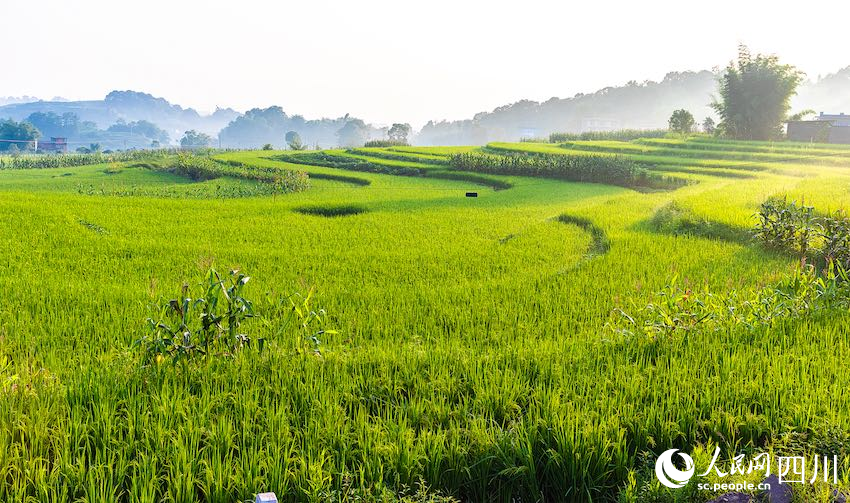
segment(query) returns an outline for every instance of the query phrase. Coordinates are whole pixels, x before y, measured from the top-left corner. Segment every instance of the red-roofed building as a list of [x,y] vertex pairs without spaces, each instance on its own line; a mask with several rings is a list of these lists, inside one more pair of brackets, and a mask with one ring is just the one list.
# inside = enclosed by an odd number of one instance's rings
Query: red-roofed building
[[47,153],[67,153],[68,149],[67,138],[61,137],[51,137],[50,141],[39,141],[37,144],[37,151]]

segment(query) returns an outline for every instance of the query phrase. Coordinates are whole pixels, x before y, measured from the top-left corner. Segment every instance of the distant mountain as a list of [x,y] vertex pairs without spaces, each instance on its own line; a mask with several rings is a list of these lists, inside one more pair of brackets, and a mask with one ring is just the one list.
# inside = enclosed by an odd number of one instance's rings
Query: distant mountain
[[795,111],[810,109],[817,113],[822,112],[829,114],[845,113],[850,115],[850,66],[839,71],[821,78],[813,82],[806,82],[800,89],[799,93],[792,101],[793,107]]
[[241,114],[231,109],[218,109],[214,114],[202,115],[191,108],[185,109],[162,98],[157,98],[149,94],[131,91],[112,91],[103,100],[87,101],[45,101],[21,102],[0,106],[0,118],[11,118],[18,121],[25,119],[34,113],[54,113],[60,116],[67,113],[76,114],[81,122],[91,121],[99,128],[106,129],[118,122],[148,121],[165,130],[172,140],[179,140],[185,131],[193,129],[214,135]]
[[661,82],[631,82],[621,87],[608,87],[590,94],[578,94],[570,98],[552,98],[542,103],[525,100],[475,115],[471,120],[447,122],[430,122],[423,127],[415,141],[423,145],[452,144],[481,144],[493,141],[515,141],[525,137],[545,137],[554,132],[577,132],[597,130],[664,128],[673,110],[683,108],[690,110],[699,121],[712,113],[709,104],[716,85],[716,75],[709,71],[695,72],[674,72],[667,74]]
[[0,96],[0,107],[11,104],[26,103],[35,102],[40,100],[35,97],[28,96],[14,97],[4,97]]
[[[669,117],[674,110],[682,108],[689,110],[700,123],[704,117],[715,115],[709,105],[717,91],[717,74],[709,71],[694,72],[674,72],[667,74],[661,82],[630,82],[623,86],[606,88],[590,94],[581,94],[565,99],[553,98],[542,103],[525,100],[499,107],[491,112],[482,112],[467,120],[431,122],[425,125],[414,140],[417,145],[475,145],[495,141],[516,141],[524,137],[545,137],[554,132],[578,132],[598,130],[666,128]],[[792,101],[792,112],[810,109],[831,113],[850,113],[850,66],[836,73],[802,85],[797,96]]]

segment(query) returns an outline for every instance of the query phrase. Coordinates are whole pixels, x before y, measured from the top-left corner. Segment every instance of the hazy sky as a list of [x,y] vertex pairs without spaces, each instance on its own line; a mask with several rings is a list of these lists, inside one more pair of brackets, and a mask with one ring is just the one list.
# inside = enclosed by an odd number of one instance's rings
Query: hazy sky
[[305,0],[301,1],[95,0],[3,0],[0,34],[4,55],[0,73],[0,96],[32,95],[44,98],[99,99],[112,89],[145,91],[184,106],[210,111],[217,106],[245,109],[275,105],[310,118],[351,114],[379,124],[405,120],[419,126],[429,119],[469,118],[475,113],[525,98],[537,100],[568,96],[634,80],[660,80],[668,71],[710,69],[734,58],[738,42],[746,42],[754,51],[775,53],[815,77],[850,65],[850,52],[836,49],[850,46],[846,29],[850,5],[847,0],[809,1],[714,0],[705,2],[655,0],[625,1],[410,1]]

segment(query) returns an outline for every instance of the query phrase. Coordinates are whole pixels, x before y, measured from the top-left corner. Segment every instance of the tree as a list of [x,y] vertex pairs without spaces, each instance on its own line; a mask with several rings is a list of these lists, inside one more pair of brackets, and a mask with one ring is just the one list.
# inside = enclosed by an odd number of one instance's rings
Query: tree
[[10,119],[0,121],[0,140],[5,140],[0,142],[0,151],[15,151],[30,149],[34,146],[34,142],[41,136],[40,132],[31,124],[27,122],[22,122],[18,123]]
[[51,112],[36,112],[31,114],[27,117],[26,122],[30,123],[44,135],[50,137],[58,137],[73,138],[79,136],[80,124],[79,118],[76,114],[68,112],[61,115]]
[[291,150],[306,150],[306,145],[304,145],[300,136],[296,131],[288,131],[285,136],[285,140]]
[[406,144],[408,141],[408,137],[412,129],[410,125],[406,124],[394,123],[388,131],[387,135],[389,139],[395,142],[404,143]]
[[361,119],[351,119],[346,122],[344,126],[337,131],[337,135],[340,146],[349,147],[362,147],[369,137],[369,129]]
[[710,134],[714,134],[716,127],[716,123],[712,117],[706,117],[702,123],[702,129],[704,133]]
[[183,138],[179,141],[182,148],[200,148],[209,147],[212,143],[212,138],[207,134],[193,130],[185,131]]
[[145,120],[141,120],[128,123],[120,118],[116,123],[109,127],[107,131],[111,132],[124,133],[141,135],[148,139],[158,141],[160,144],[169,142],[170,140],[168,133],[160,128],[155,124]]
[[780,136],[783,124],[790,107],[790,98],[796,94],[797,88],[803,80],[804,74],[791,65],[780,64],[777,56],[752,55],[746,46],[740,45],[738,61],[730,63],[720,78],[719,87],[720,100],[715,99],[711,105],[721,118],[718,128],[724,135],[733,138],[747,140],[768,140]]
[[688,111],[684,109],[681,109],[674,111],[668,122],[670,131],[675,133],[684,134],[690,134],[695,123],[695,120],[692,114]]

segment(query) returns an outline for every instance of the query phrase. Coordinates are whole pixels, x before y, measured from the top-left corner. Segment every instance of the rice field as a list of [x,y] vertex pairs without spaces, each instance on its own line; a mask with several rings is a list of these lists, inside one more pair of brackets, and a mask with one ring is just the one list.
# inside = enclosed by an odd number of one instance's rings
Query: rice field
[[[652,471],[657,454],[674,447],[698,456],[718,445],[731,452],[791,449],[812,453],[850,440],[850,312],[835,308],[782,318],[751,331],[732,326],[659,338],[622,338],[618,312],[635,313],[670,288],[745,295],[793,276],[801,261],[747,239],[760,204],[773,195],[787,195],[827,213],[850,204],[850,150],[835,146],[733,142],[699,137],[691,139],[494,144],[483,147],[404,147],[326,151],[320,166],[298,152],[268,151],[212,153],[212,160],[235,171],[201,181],[131,161],[33,169],[0,169],[0,399],[0,502],[224,502],[253,501],[254,494],[273,490],[281,501],[706,501],[717,495],[690,487],[680,492],[659,486]],[[253,343],[236,354],[179,362],[146,360],[142,340],[151,333],[145,322],[188,284],[193,290],[212,266],[221,273],[235,268],[251,277],[244,290],[257,315],[240,327]],[[508,155],[610,155],[635,161],[649,172],[686,181],[676,190],[634,190],[628,187],[525,176],[459,171],[450,164],[453,155],[472,153]],[[324,310],[323,331],[308,336],[292,322],[289,300],[309,297],[308,311]],[[304,172],[310,183],[292,192],[267,192],[262,185],[275,173]],[[795,494],[799,501],[831,500],[830,490],[850,488],[847,453],[844,446],[838,487]],[[706,232],[661,222],[673,204]]]

